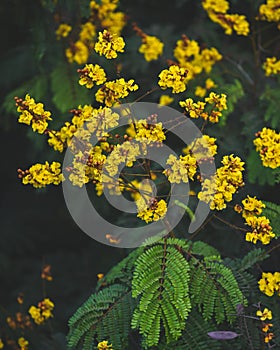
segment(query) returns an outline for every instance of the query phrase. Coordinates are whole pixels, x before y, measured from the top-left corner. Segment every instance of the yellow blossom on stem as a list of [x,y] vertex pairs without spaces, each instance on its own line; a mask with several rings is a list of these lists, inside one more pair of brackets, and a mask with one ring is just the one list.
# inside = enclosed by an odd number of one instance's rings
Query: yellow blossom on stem
[[52,310],[54,309],[54,304],[49,298],[45,298],[43,301],[39,302],[37,308],[36,306],[32,306],[29,308],[29,312],[31,316],[35,323],[39,325],[44,323],[47,320],[53,316]]
[[269,343],[273,338],[274,337],[274,333],[270,333],[272,332],[266,334],[264,339],[265,343]]
[[[141,208],[140,209],[138,212],[137,217],[139,217],[139,218],[147,223],[154,221],[157,221],[161,219],[166,215],[167,209],[167,205],[165,201],[163,200],[158,201],[154,198],[151,198],[147,204],[145,209]],[[139,201],[135,202],[138,203],[138,202]]]
[[280,74],[280,61],[279,59],[278,61],[276,57],[269,57],[271,58],[266,58],[266,60],[263,65],[263,69],[265,70],[265,75],[268,76],[273,75]]
[[83,24],[82,23],[80,34],[79,32],[79,37],[80,41],[85,42],[83,43],[90,42],[96,35],[96,28],[91,22],[87,22]]
[[161,95],[159,102],[159,105],[163,106],[167,106],[171,104],[174,100],[175,99],[167,95]]
[[101,341],[103,342],[99,342],[97,346],[97,349],[100,350],[113,350],[112,344],[108,344],[108,341]]
[[260,291],[267,295],[268,296],[273,296],[275,292],[280,296],[280,272],[271,273],[271,272],[264,272],[262,273],[262,277],[258,282]]
[[256,133],[256,138],[253,142],[256,148],[256,151],[259,152],[263,165],[263,166],[268,167],[275,169],[280,166],[280,133],[278,133],[274,130],[264,127],[260,132]]
[[158,83],[160,87],[164,90],[168,88],[172,88],[172,93],[179,93],[185,91],[187,87],[186,86],[187,70],[176,65],[172,65],[167,69],[163,70],[159,75],[160,79]]
[[267,333],[269,330],[273,325],[272,323],[267,323],[263,325],[262,331],[265,333]]
[[203,8],[208,12],[208,11],[212,11],[222,13],[226,13],[229,8],[229,2],[226,0],[203,0],[202,3]]
[[135,91],[139,88],[137,84],[134,84],[134,80],[132,79],[126,82],[123,77],[119,79],[115,80],[106,82],[103,87],[99,89],[95,95],[96,99],[97,102],[104,103],[107,107],[111,107],[121,99],[127,97],[129,94],[129,92]]
[[56,33],[56,36],[59,41],[62,38],[66,38],[69,34],[71,32],[72,28],[70,25],[63,23],[61,23],[55,33]]
[[94,64],[86,64],[84,68],[82,69],[78,69],[78,72],[80,76],[79,84],[83,86],[84,84],[87,88],[91,88],[95,85],[93,84],[99,85],[103,84],[106,80],[106,74],[103,68],[101,67],[97,64],[93,65]]
[[[153,142],[157,143],[162,143],[166,138],[161,122],[157,123],[156,121],[157,117],[156,115],[153,115],[146,119],[142,119],[138,120],[131,124],[129,128],[127,130],[127,134],[134,138],[135,140],[149,144]],[[149,124],[149,120],[153,122]]]
[[104,55],[107,59],[111,59],[116,58],[118,54],[116,53],[120,52],[120,53],[124,52],[125,43],[122,37],[119,37],[115,34],[111,34],[109,31],[105,30],[103,32],[99,32],[98,38],[98,42],[96,43],[94,48],[97,53],[101,56]]
[[208,78],[205,82],[205,86],[197,86],[195,90],[195,95],[200,97],[204,97],[206,95],[207,91],[212,89],[213,87],[217,87],[217,86],[212,79]]
[[70,48],[67,48],[65,52],[66,58],[67,58],[69,63],[75,62],[80,65],[86,63],[88,59],[89,55],[89,50],[86,44],[80,40],[79,40],[72,44]]
[[145,60],[149,62],[153,60],[157,60],[160,55],[162,55],[164,45],[157,37],[153,36],[145,35],[142,39],[142,44],[139,49],[139,52],[144,54],[144,56]]
[[264,321],[268,319],[269,320],[273,319],[272,318],[272,311],[267,309],[266,307],[263,311],[259,310],[256,313],[256,314],[260,319],[260,320]]
[[44,105],[41,103],[36,103],[36,101],[27,94],[24,100],[15,96],[16,107],[17,105],[17,111],[21,113],[18,120],[19,123],[23,123],[31,126],[34,132],[36,131],[41,134],[44,133],[48,126],[48,121],[52,120],[51,116],[51,112],[44,110]]
[[1,338],[0,339],[0,349],[3,349],[4,348],[4,344]]
[[241,208],[243,218],[245,218],[245,219],[249,217],[256,216],[260,215],[262,212],[262,208],[265,208],[265,204],[260,200],[256,199],[256,197],[250,197],[249,195],[243,200],[242,201],[243,209]]
[[272,227],[270,225],[270,221],[264,216],[258,217],[252,216],[250,216],[246,218],[246,225],[251,226],[252,230],[251,232],[247,232],[246,235],[246,241],[252,242],[252,243],[256,244],[259,239],[264,245],[265,245],[270,243],[271,239],[275,237],[275,235],[272,231]]
[[41,188],[51,184],[58,185],[63,181],[63,175],[61,169],[61,164],[58,162],[53,162],[50,164],[46,160],[45,164],[36,164],[32,166],[27,170],[24,171],[18,168],[18,175],[22,180],[23,185],[29,184],[33,185],[33,187],[37,188]]
[[244,185],[242,171],[244,170],[243,163],[239,157],[235,157],[234,155],[224,156],[222,160],[223,166],[217,169],[216,174],[202,181],[202,190],[198,194],[198,199],[199,199],[209,204],[211,210],[221,210],[226,208],[226,203],[231,201],[234,193],[239,189],[238,188]]
[[181,155],[179,159],[175,156],[171,154],[167,160],[166,164],[171,166],[162,172],[167,176],[170,183],[178,183],[182,182],[187,183],[189,182],[189,177],[192,181],[193,179],[197,169],[197,162],[195,157],[189,154],[188,153],[185,157]]
[[203,136],[194,140],[190,145],[183,149],[183,153],[188,154],[192,154],[195,158],[198,163],[199,163],[206,160],[211,160],[217,152],[217,146],[215,143],[216,139],[211,137],[207,135],[203,135]]
[[18,340],[18,344],[20,348],[20,350],[28,350],[28,347],[29,343],[24,337],[20,337]]
[[280,1],[278,0],[267,0],[265,4],[261,4],[259,8],[259,15],[258,19],[265,20],[269,22],[279,22],[280,20]]

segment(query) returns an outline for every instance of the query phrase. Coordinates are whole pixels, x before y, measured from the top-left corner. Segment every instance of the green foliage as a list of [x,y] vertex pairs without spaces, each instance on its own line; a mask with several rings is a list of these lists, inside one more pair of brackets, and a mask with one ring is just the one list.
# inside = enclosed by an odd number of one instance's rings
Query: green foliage
[[223,263],[206,259],[200,261],[196,259],[192,259],[190,265],[191,269],[190,273],[191,277],[190,282],[190,292],[192,300],[192,304],[197,305],[205,320],[209,320],[214,316],[218,324],[226,320],[231,323],[233,322],[236,305],[240,303],[245,299],[232,272],[229,268],[223,265]]
[[162,244],[157,244],[149,248],[138,258],[135,264],[135,269],[132,282],[132,295],[134,298],[140,295],[139,303],[133,315],[132,324],[132,328],[139,328],[139,332],[144,336],[144,346],[150,347],[158,344],[160,336],[161,321],[163,324],[166,337],[168,343],[172,340],[180,337],[185,326],[185,322],[191,309],[191,304],[189,294],[189,264],[181,253],[175,247],[170,245],[166,242]]
[[276,181],[276,176],[272,169],[263,166],[260,158],[258,153],[254,150],[252,150],[249,155],[247,159],[248,179],[250,183],[260,183],[258,184],[263,185],[267,184],[272,186],[275,185]]
[[135,303],[131,296],[131,292],[128,287],[119,284],[115,284],[101,290],[97,293],[90,296],[90,297],[76,312],[69,322],[70,331],[68,337],[68,343],[69,347],[74,349],[78,346],[82,344],[82,349],[89,350],[96,348],[94,340],[100,341],[107,339],[113,344],[115,350],[122,350],[127,344],[127,339],[130,329],[130,323]]
[[243,87],[241,83],[238,79],[234,79],[233,83],[226,84],[222,84],[221,88],[219,89],[221,94],[222,93],[223,93],[227,95],[227,110],[223,111],[223,114],[221,120],[220,118],[219,126],[223,128],[226,124],[228,115],[234,112],[236,106],[240,99],[244,96],[244,92]]
[[78,78],[77,74],[72,68],[69,64],[64,63],[56,66],[56,67],[52,72],[50,76],[52,93],[53,93],[53,102],[58,109],[63,113],[67,112],[70,109],[79,105],[89,104],[91,102],[90,95],[88,89],[82,88],[78,83]]
[[261,96],[260,99],[266,108],[264,116],[264,120],[270,124],[272,128],[276,129],[280,127],[279,110],[279,100],[280,90],[279,86],[269,87],[271,86],[267,85],[264,92]]
[[276,235],[276,237],[279,237],[280,235],[280,206],[274,203],[269,202],[267,201],[263,201],[266,207],[263,209],[263,213],[270,221],[273,231]]

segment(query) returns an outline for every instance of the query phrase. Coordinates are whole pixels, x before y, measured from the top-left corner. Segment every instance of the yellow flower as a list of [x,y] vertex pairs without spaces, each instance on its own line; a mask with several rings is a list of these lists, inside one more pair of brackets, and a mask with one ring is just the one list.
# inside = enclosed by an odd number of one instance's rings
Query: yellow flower
[[178,93],[182,92],[186,90],[186,84],[187,70],[176,65],[172,65],[167,69],[163,70],[159,75],[160,79],[158,83],[160,87],[164,90],[168,88],[172,88],[172,93]]
[[18,344],[20,348],[20,350],[28,350],[28,347],[29,343],[24,337],[20,337],[18,340]]
[[171,104],[174,100],[175,99],[167,95],[161,95],[159,102],[160,105],[162,106],[166,106]]
[[149,124],[149,121],[145,119],[141,119],[136,121],[132,124],[130,126],[127,130],[127,134],[133,137],[135,140],[149,144],[153,142],[158,143],[162,143],[166,138],[165,134],[162,127],[162,122],[156,123],[156,120],[153,120],[153,123]]
[[259,318],[260,316],[260,320],[264,321],[268,319],[271,320],[272,318],[272,311],[271,311],[266,308],[263,311],[259,310],[256,313],[256,314]]
[[270,222],[265,216],[257,217],[253,216],[250,216],[246,218],[246,224],[252,228],[252,231],[246,233],[246,241],[252,242],[252,243],[256,244],[259,239],[264,245],[265,245],[270,243],[271,239],[275,237],[275,235],[272,231],[272,229],[270,225],[269,226]]
[[104,103],[107,107],[111,107],[121,99],[127,97],[129,94],[129,92],[135,91],[139,88],[137,84],[134,84],[134,80],[132,79],[126,82],[123,77],[119,79],[115,80],[106,82],[103,87],[99,89],[95,95],[96,99],[97,102]]
[[45,132],[48,126],[48,121],[53,119],[49,116],[51,116],[51,112],[44,110],[44,105],[41,103],[36,103],[34,99],[27,94],[24,100],[15,96],[16,107],[17,105],[17,111],[21,113],[18,120],[19,123],[23,123],[31,126],[34,132],[36,131],[41,134]]
[[32,306],[29,309],[29,313],[36,324],[40,325],[42,324],[51,317],[53,317],[52,311],[54,308],[54,304],[50,299],[46,298],[44,300],[38,303],[38,307]]
[[122,37],[119,37],[115,34],[110,34],[110,32],[104,29],[103,33],[99,32],[98,38],[98,42],[96,43],[94,48],[95,50],[100,56],[103,55],[108,59],[112,59],[117,57],[117,53],[120,52],[124,52],[125,43]]
[[88,59],[89,55],[89,50],[86,44],[80,40],[78,40],[69,48],[66,49],[65,54],[67,58],[69,63],[75,62],[80,65],[86,63]]
[[265,333],[267,333],[269,330],[273,325],[272,323],[268,323],[263,326],[262,331]]
[[202,3],[203,8],[208,12],[208,11],[212,11],[222,13],[226,13],[229,8],[229,4],[227,0],[203,0]]
[[268,167],[275,169],[280,166],[280,133],[276,133],[276,131],[268,128],[263,128],[260,132],[256,133],[256,138],[253,142],[256,148],[256,151],[260,153],[261,161],[262,159],[263,166]]
[[202,190],[198,194],[198,199],[199,199],[209,204],[211,210],[221,210],[226,208],[226,203],[231,201],[234,193],[238,190],[238,188],[244,185],[242,171],[244,170],[243,163],[239,157],[235,157],[232,155],[228,156],[224,156],[222,160],[223,166],[217,169],[216,174],[209,178],[206,178],[202,183]]
[[280,5],[279,0],[267,0],[266,4],[264,4],[260,5],[259,9],[259,13],[260,15],[258,19],[265,20],[269,22],[279,22],[280,20]]
[[142,44],[139,49],[139,52],[144,54],[145,60],[148,61],[157,60],[160,55],[162,55],[164,45],[159,39],[154,36],[150,36],[146,35],[142,38]]
[[198,163],[213,157],[217,152],[217,146],[215,143],[216,139],[211,137],[207,135],[203,135],[203,136],[194,140],[190,145],[183,149],[183,153],[187,154],[189,153],[193,155]]
[[106,80],[106,74],[103,68],[101,67],[97,64],[93,65],[94,64],[86,64],[84,68],[83,69],[79,69],[78,72],[80,76],[79,84],[83,86],[84,84],[87,88],[91,88],[95,85],[93,84],[99,85],[103,84]]
[[197,163],[196,158],[189,154],[185,155],[187,156],[180,156],[179,160],[175,155],[170,155],[168,159],[167,160],[166,164],[170,166],[169,168],[163,171],[163,173],[167,176],[170,183],[178,183],[182,182],[187,183],[189,182],[189,177],[192,181],[193,179],[197,169]]
[[97,349],[100,350],[113,350],[112,344],[108,344],[108,341],[101,341],[103,342],[99,342],[97,346]]
[[0,349],[3,349],[4,348],[4,344],[1,338],[0,339]]
[[262,201],[256,199],[256,197],[250,197],[249,195],[242,201],[243,207],[242,216],[246,219],[247,217],[260,215],[262,212],[262,208],[265,208],[265,204],[262,203]]
[[270,58],[266,58],[266,60],[264,64],[263,63],[263,68],[265,71],[265,75],[268,76],[278,74],[280,73],[280,60],[276,60],[278,59],[276,57],[272,57]]
[[41,188],[51,184],[58,185],[64,180],[63,175],[61,171],[61,164],[58,162],[52,162],[50,165],[46,160],[45,164],[38,164],[40,163],[34,165],[29,169],[25,171],[19,169],[18,172],[23,184],[29,184],[33,185],[33,187],[37,188]]
[[280,272],[275,272],[274,274],[270,272],[267,273],[263,272],[262,274],[262,278],[258,281],[260,291],[261,291],[268,296],[273,296],[276,291],[279,296],[280,296]]
[[63,38],[67,37],[72,29],[72,27],[70,25],[63,23],[62,24],[61,23],[56,31],[56,36],[59,41],[62,37]]
[[95,37],[96,33],[96,28],[91,22],[87,22],[81,26],[81,30],[79,34],[79,38],[82,42],[86,42],[90,41]]
[[[146,205],[145,209],[141,208],[142,204],[141,203],[140,209],[138,206],[138,212],[137,217],[138,217],[147,223],[154,221],[157,221],[161,219],[166,215],[167,209],[167,205],[165,201],[163,200],[158,201],[154,198],[151,198]],[[136,202],[137,206],[139,201]]]
[[274,337],[274,333],[270,333],[266,334],[266,335],[264,339],[265,343],[269,343],[273,338]]
[[110,33],[115,34],[119,36],[123,28],[126,24],[126,17],[124,13],[122,12],[109,12],[101,21],[101,26],[107,29]]

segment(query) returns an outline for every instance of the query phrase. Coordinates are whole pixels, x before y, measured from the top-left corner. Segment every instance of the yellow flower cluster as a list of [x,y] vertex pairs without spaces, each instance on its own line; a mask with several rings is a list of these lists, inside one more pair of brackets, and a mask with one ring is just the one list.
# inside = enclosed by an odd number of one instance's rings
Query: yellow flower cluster
[[209,204],[211,210],[221,210],[226,208],[226,203],[231,201],[234,193],[238,190],[238,188],[244,185],[242,171],[244,170],[243,163],[239,157],[232,155],[228,156],[224,156],[222,160],[223,166],[217,169],[216,174],[210,178],[206,178],[202,183],[202,191],[198,193],[198,199],[199,199]]
[[165,134],[162,127],[162,123],[161,122],[157,123],[149,124],[149,121],[146,119],[142,119],[134,122],[135,123],[130,124],[129,128],[126,129],[128,135],[132,137],[136,140],[141,142],[145,144],[149,144],[153,142],[158,143],[159,143],[163,142],[166,138]]
[[116,53],[120,52],[124,52],[125,43],[122,37],[117,36],[116,34],[111,34],[109,31],[105,30],[103,32],[99,32],[98,38],[98,42],[95,44],[94,48],[97,53],[101,56],[104,55],[107,59],[111,59],[116,58],[118,54]]
[[[137,217],[139,217],[139,218],[147,223],[154,221],[157,221],[163,218],[166,214],[167,210],[167,206],[166,202],[162,199],[163,200],[158,201],[154,198],[151,198],[147,204],[145,209],[141,208],[140,211],[138,206],[138,212]],[[136,201],[137,205],[138,205],[139,201]],[[142,203],[141,206],[139,207],[142,207]]]
[[263,165],[263,166],[268,167],[275,169],[280,166],[280,133],[278,133],[274,130],[264,127],[260,132],[256,133],[256,138],[253,142],[256,148],[256,151],[259,152]]
[[0,349],[3,349],[4,348],[4,344],[1,338],[0,339]]
[[167,106],[171,104],[174,100],[175,99],[167,95],[161,95],[159,102],[159,105],[163,106]]
[[249,217],[259,216],[262,212],[262,208],[265,208],[265,204],[260,200],[256,199],[256,197],[250,197],[248,194],[246,199],[242,200],[243,209],[241,205],[236,205],[233,209],[239,213],[242,213],[243,218],[247,219]]
[[195,95],[201,97],[205,97],[206,93],[213,88],[217,86],[212,79],[208,78],[205,82],[205,86],[197,86],[195,90]]
[[101,341],[103,342],[99,342],[97,346],[97,349],[100,350],[113,350],[112,344],[108,344],[108,341]]
[[164,45],[157,37],[153,36],[145,35],[142,39],[142,44],[139,49],[139,52],[144,54],[144,56],[145,60],[149,62],[153,60],[157,60],[160,55],[162,55]]
[[54,304],[49,298],[45,298],[44,300],[38,303],[38,307],[34,306],[32,306],[29,308],[29,312],[32,318],[36,324],[40,325],[53,316],[52,310],[54,309]]
[[86,44],[79,40],[72,44],[71,44],[70,48],[67,48],[65,52],[66,57],[69,63],[71,63],[75,62],[78,64],[83,64],[87,62],[89,55],[89,50]]
[[251,227],[252,231],[253,232],[247,232],[246,235],[246,241],[252,242],[252,243],[256,244],[258,240],[262,242],[262,244],[266,245],[270,243],[271,239],[275,237],[275,235],[272,231],[272,227],[270,225],[270,221],[264,216],[258,217],[254,216],[250,216],[246,218],[246,224]]
[[48,120],[52,120],[50,111],[44,111],[44,105],[41,103],[36,103],[34,99],[27,94],[24,100],[15,96],[15,102],[17,107],[17,111],[21,113],[18,120],[19,123],[23,123],[31,126],[34,132],[38,131],[37,132],[41,134],[45,132],[48,126]]
[[158,85],[164,90],[168,88],[172,88],[172,93],[178,93],[182,92],[186,90],[186,86],[187,76],[188,73],[186,69],[178,66],[176,65],[171,65],[168,69],[164,69],[159,75],[160,81],[159,79]]
[[106,160],[106,155],[102,154],[102,150],[100,146],[96,146],[85,152],[79,151],[81,152],[76,153],[71,166],[67,170],[70,172],[69,179],[74,186],[82,187],[86,184],[93,181],[100,182],[101,178],[103,165]]
[[[49,136],[48,143],[57,151],[62,152],[66,146],[72,145],[71,141],[74,135],[85,141],[89,141],[90,138],[93,132],[95,132],[98,138],[102,138],[103,136],[107,136],[107,132],[108,128],[114,127],[118,125],[119,114],[113,113],[111,109],[105,107],[101,107],[98,109],[93,108],[91,105],[85,105],[83,106],[79,106],[78,109],[71,111],[74,113],[74,117],[72,118],[72,122],[66,122],[62,128],[58,131],[51,130],[48,132]],[[84,125],[85,121],[88,121],[85,128],[78,131],[78,129]]]
[[243,218],[245,218],[246,225],[251,227],[252,231],[246,233],[246,241],[252,242],[252,243],[256,244],[258,240],[262,242],[262,244],[269,244],[271,240],[276,235],[272,231],[272,229],[270,225],[270,221],[264,216],[258,217],[262,212],[262,208],[265,208],[265,204],[261,201],[253,197],[247,196],[242,202],[243,208],[239,204],[235,205],[234,210],[238,212],[238,213],[242,213]]
[[18,340],[18,345],[20,348],[20,350],[28,350],[29,344],[29,343],[24,337],[20,337]]
[[257,310],[256,314],[260,319],[262,322],[262,331],[264,334],[264,342],[267,343],[274,337],[274,333],[270,332],[269,333],[270,328],[274,325],[271,323],[265,323],[264,321],[273,319],[272,318],[272,311],[267,308],[266,307],[263,311],[259,310]]
[[207,74],[211,71],[214,64],[222,59],[222,55],[214,48],[209,48],[201,49],[198,43],[194,40],[190,40],[187,36],[183,35],[181,40],[177,40],[176,46],[174,50],[174,56],[178,61],[180,66],[184,68],[188,71],[187,80],[188,81],[192,79],[197,75],[201,73],[204,70]]
[[97,64],[93,65],[94,64],[86,64],[84,68],[82,69],[78,69],[78,72],[80,76],[79,83],[79,84],[83,86],[84,84],[88,89],[93,88],[94,84],[99,85],[103,84],[106,80],[106,74],[103,68],[101,67]]
[[22,180],[22,184],[30,184],[34,186],[32,187],[39,188],[47,187],[46,186],[51,184],[58,185],[63,181],[63,175],[61,171],[61,164],[58,162],[52,162],[50,165],[46,160],[45,164],[36,164],[30,167],[30,169],[24,171],[18,168],[18,175]]
[[96,28],[91,22],[87,22],[81,25],[81,30],[79,34],[79,40],[85,44],[90,48],[92,47],[92,42],[96,35]]
[[73,28],[69,25],[64,23],[61,23],[55,33],[56,33],[56,36],[59,41],[62,38],[66,38],[69,34],[72,29]]
[[93,23],[100,22],[100,26],[107,29],[110,32],[115,34],[120,35],[121,32],[126,23],[125,14],[122,12],[115,12],[118,6],[119,2],[118,0],[101,0],[100,5],[95,1],[90,1],[91,18]]
[[234,14],[228,14],[229,5],[228,1],[222,0],[202,0],[202,4],[203,8],[207,11],[209,17],[213,22],[217,23],[225,30],[225,34],[230,35],[235,31],[238,35],[242,35],[247,36],[249,33],[249,23],[244,15]]
[[[259,10],[259,19],[264,20],[270,22],[280,22],[280,1],[278,0],[267,0],[265,4],[260,5]],[[280,27],[278,24],[278,29],[280,29]]]
[[268,76],[273,75],[280,74],[280,60],[276,60],[278,59],[276,57],[272,57],[270,58],[266,58],[266,60],[263,65],[263,69],[265,70],[265,75]]
[[[184,101],[180,101],[179,103],[181,107],[185,108],[191,118],[198,118],[200,117],[207,121],[208,119],[212,123],[217,123],[222,115],[222,111],[227,109],[227,97],[224,93],[220,95],[213,92],[211,92],[208,97],[203,100],[206,102],[199,101],[194,103],[193,99],[189,98]],[[208,103],[210,108],[211,108],[210,112],[206,112],[206,103]],[[213,107],[210,105],[214,105]]]
[[217,140],[207,135],[203,135],[203,136],[194,140],[190,145],[183,149],[183,153],[188,154],[192,154],[195,158],[198,163],[213,158],[216,153],[217,155],[217,146],[215,142]]
[[109,157],[107,157],[105,164],[105,168],[109,175],[112,176],[116,175],[118,171],[118,168],[121,163],[126,163],[124,164],[128,167],[133,167],[133,162],[137,159],[135,158],[144,152],[141,152],[138,144],[134,144],[128,141],[126,141],[121,144],[117,144],[114,148]]
[[110,107],[119,102],[120,99],[128,96],[130,92],[135,91],[139,88],[137,84],[134,84],[134,80],[132,79],[126,82],[124,78],[120,78],[113,81],[109,81],[105,83],[103,87],[98,90],[95,95],[97,103],[98,102],[103,103],[108,107]]
[[275,291],[280,297],[280,272],[270,273],[272,272],[263,272],[262,274],[262,278],[258,281],[260,291],[270,297],[274,295]]
[[187,183],[189,182],[189,177],[192,181],[193,179],[197,169],[197,162],[195,157],[190,154],[188,154],[184,156],[181,155],[179,159],[175,156],[171,154],[168,158],[166,164],[171,166],[162,172],[167,176],[170,183],[178,183],[182,182]]

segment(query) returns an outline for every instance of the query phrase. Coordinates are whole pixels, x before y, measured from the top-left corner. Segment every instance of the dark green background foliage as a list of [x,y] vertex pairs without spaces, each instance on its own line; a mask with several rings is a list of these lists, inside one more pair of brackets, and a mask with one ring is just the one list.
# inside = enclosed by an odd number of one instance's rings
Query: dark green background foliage
[[[54,281],[48,284],[48,296],[55,301],[55,317],[52,323],[53,332],[43,330],[31,336],[32,349],[62,349],[66,347],[67,320],[81,304],[93,292],[97,282],[96,273],[105,272],[129,253],[125,250],[104,246],[87,237],[73,222],[65,206],[61,189],[52,187],[43,191],[23,186],[17,178],[17,167],[27,168],[34,163],[62,159],[61,155],[51,151],[44,136],[35,134],[24,125],[18,125],[13,96],[23,97],[27,93],[45,104],[47,110],[53,111],[55,127],[60,127],[69,116],[68,110],[78,105],[91,102],[91,97],[86,89],[79,86],[76,70],[79,66],[67,64],[64,57],[64,47],[55,38],[54,6],[52,0],[2,0],[0,5],[1,47],[0,69],[1,111],[0,123],[2,160],[1,167],[1,198],[0,305],[4,307],[0,312],[1,326],[6,317],[19,309],[15,299],[20,291],[25,295],[25,308],[38,302],[42,297],[40,274],[43,263],[52,264]],[[279,80],[266,78],[261,68],[261,62],[268,56],[280,56],[279,33],[274,26],[259,22],[254,30],[263,29],[261,36],[254,39],[262,41],[255,53],[249,39],[244,37],[226,36],[220,28],[209,20],[199,1],[185,0],[120,0],[121,8],[127,15],[130,22],[136,22],[146,33],[158,36],[165,44],[164,55],[158,62],[146,63],[137,51],[141,40],[134,35],[130,25],[124,31],[128,50],[123,56],[123,74],[128,78],[134,78],[141,88],[139,95],[156,85],[158,72],[166,65],[166,59],[172,59],[172,50],[182,33],[198,41],[202,47],[216,47],[225,57],[214,69],[210,76],[219,84],[218,91],[229,95],[229,108],[220,125],[209,129],[209,135],[216,137],[220,151],[219,156],[234,153],[247,161],[246,174],[246,193],[274,203],[279,203],[278,189],[273,171],[263,167],[252,145],[254,134],[264,126],[280,129],[279,104],[280,89]],[[233,229],[225,227],[221,222],[212,220],[199,234],[196,238],[207,242],[217,248],[223,256],[231,257],[228,264],[251,250],[252,245],[245,242],[242,234]],[[87,15],[88,1],[57,0],[62,22],[77,23]],[[231,12],[244,13],[252,20],[261,1],[232,1]],[[193,327],[199,329],[202,335],[211,329],[210,322],[206,323],[192,312]],[[191,339],[197,345],[200,340],[199,334],[192,334],[188,328],[183,335],[180,348],[185,349],[184,339]],[[184,96],[193,98],[195,86],[203,83],[205,75],[190,83]],[[263,268],[272,271],[277,270],[277,259],[273,257],[263,262]],[[239,215],[225,213],[225,218],[241,226]],[[156,94],[148,97],[147,101],[159,101]],[[183,222],[177,230],[185,237]],[[219,344],[213,341],[211,349],[220,349]],[[237,196],[237,201],[245,196],[242,190]],[[130,348],[135,349],[136,334]]]

